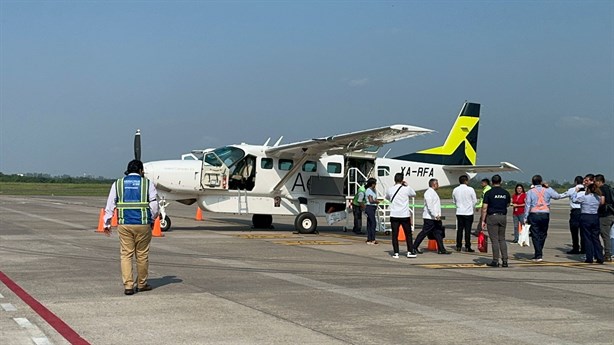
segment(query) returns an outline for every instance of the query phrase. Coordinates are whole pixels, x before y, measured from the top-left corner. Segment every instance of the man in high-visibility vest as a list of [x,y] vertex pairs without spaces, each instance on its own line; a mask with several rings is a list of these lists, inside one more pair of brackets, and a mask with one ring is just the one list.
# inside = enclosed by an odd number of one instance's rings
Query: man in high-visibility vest
[[531,260],[538,262],[543,261],[543,249],[547,235],[549,225],[550,203],[550,199],[560,199],[565,197],[543,183],[541,175],[534,175],[532,178],[532,184],[535,188],[531,188],[526,194],[525,205],[525,212],[524,219],[525,223],[530,224],[530,234],[532,235],[535,255]]
[[132,264],[132,257],[136,257],[137,278],[136,291],[148,291],[153,288],[147,283],[149,262],[148,257],[154,219],[158,216],[159,208],[156,189],[153,183],[144,177],[143,163],[138,160],[132,160],[129,164],[124,177],[114,182],[110,190],[105,210],[104,223],[104,234],[109,237],[111,233],[111,221],[116,207],[118,211],[118,231],[120,242],[120,263],[125,295],[133,295],[135,291]]
[[361,185],[356,192],[352,201],[352,208],[354,220],[353,232],[356,234],[362,234],[362,215],[365,209],[365,204],[366,200],[365,193],[366,192],[365,185]]

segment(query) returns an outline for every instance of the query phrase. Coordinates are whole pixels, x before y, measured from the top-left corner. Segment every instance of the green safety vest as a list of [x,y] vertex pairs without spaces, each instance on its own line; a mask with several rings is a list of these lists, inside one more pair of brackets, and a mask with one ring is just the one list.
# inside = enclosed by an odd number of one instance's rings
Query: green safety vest
[[[360,206],[361,203],[365,203],[365,195],[366,189],[364,185],[363,185],[359,187],[353,199],[352,204],[356,206]],[[362,200],[358,200],[359,194],[363,192],[363,196]]]
[[117,192],[116,207],[118,210],[118,224],[140,224],[142,225],[151,223],[151,212],[149,208],[148,194],[149,184],[149,180],[137,175],[129,175],[116,181],[116,194]]

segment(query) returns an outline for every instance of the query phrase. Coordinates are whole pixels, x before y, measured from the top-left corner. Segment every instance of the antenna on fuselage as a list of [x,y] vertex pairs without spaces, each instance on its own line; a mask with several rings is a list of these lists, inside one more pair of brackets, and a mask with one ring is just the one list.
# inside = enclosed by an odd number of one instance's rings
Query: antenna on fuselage
[[267,146],[270,141],[271,138],[269,137],[263,145],[263,146]]
[[274,147],[278,146],[283,138],[283,136],[281,136],[273,146]]
[[385,154],[384,154],[382,158],[386,158],[386,157],[391,150],[391,148],[389,148]]

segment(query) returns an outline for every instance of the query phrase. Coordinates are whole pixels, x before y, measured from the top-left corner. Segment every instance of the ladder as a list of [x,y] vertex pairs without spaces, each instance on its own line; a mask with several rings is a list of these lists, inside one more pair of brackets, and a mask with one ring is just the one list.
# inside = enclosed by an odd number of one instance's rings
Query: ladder
[[238,195],[238,212],[240,215],[248,212],[247,191],[241,189],[237,189]]

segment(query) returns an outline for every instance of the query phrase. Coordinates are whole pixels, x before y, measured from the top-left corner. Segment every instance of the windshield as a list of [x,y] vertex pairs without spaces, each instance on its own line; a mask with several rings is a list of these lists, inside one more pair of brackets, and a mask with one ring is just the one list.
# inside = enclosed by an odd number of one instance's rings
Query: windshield
[[245,156],[245,152],[241,149],[234,147],[227,146],[215,149],[212,153],[206,154],[204,158],[205,163],[215,166],[220,166],[220,161],[216,158],[219,157],[227,167],[231,167]]

